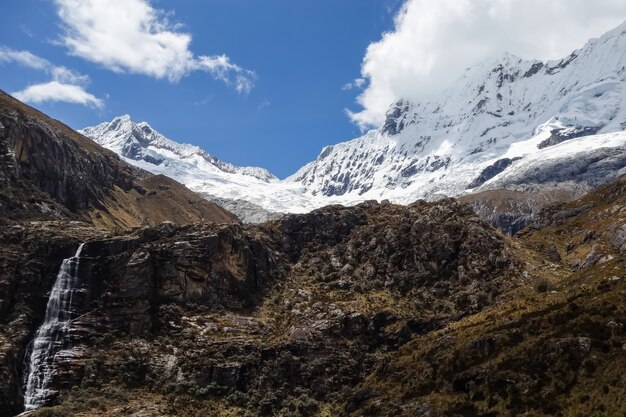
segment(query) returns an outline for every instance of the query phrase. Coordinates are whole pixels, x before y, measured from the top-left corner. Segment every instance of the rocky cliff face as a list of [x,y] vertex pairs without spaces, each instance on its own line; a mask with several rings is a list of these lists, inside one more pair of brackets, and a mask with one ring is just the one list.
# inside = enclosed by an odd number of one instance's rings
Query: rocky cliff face
[[573,200],[585,194],[580,189],[574,186],[570,187],[565,186],[560,188],[545,190],[534,190],[520,191],[504,189],[489,190],[470,194],[459,197],[459,201],[469,204],[475,212],[493,226],[509,236],[514,235],[533,222],[535,218],[542,209],[553,204]]
[[19,412],[23,406],[23,378],[24,362],[31,338],[43,319],[49,293],[63,259],[71,257],[81,241],[100,236],[100,232],[83,223],[66,221],[46,222],[33,221],[23,225],[18,224],[4,225],[0,228],[0,352],[3,364],[0,368],[0,408],[2,415],[11,416]]
[[616,412],[624,393],[622,348],[626,341],[624,305],[624,188],[624,178],[574,203],[545,210],[534,225],[512,241],[497,232],[465,205],[452,200],[400,206],[370,202],[348,208],[333,206],[256,226],[195,224],[181,227],[166,223],[110,236],[77,223],[38,222],[2,229],[0,344],[4,358],[0,371],[8,382],[0,393],[6,415],[20,411],[21,361],[30,336],[42,318],[46,295],[62,258],[72,255],[79,242],[86,240],[78,274],[85,292],[75,304],[81,315],[72,323],[73,351],[59,360],[53,386],[59,405],[34,414],[85,415],[237,415],[327,416],[332,415],[520,415],[587,414],[599,407]]
[[[151,387],[162,394],[239,396],[243,407],[275,413],[299,396],[300,387],[311,387],[307,394],[318,401],[363,379],[379,355],[396,349],[416,335],[428,332],[498,302],[506,288],[514,286],[512,278],[521,274],[517,260],[504,239],[479,220],[470,209],[450,200],[435,204],[420,203],[406,208],[372,203],[349,208],[331,207],[302,216],[293,216],[258,227],[196,225],[179,228],[168,222],[118,237],[94,236],[84,246],[78,273],[84,292],[74,307],[82,312],[72,324],[73,353],[59,362],[52,389],[65,394],[73,386],[103,386],[119,382],[130,387]],[[20,364],[27,342],[43,312],[41,306],[60,260],[86,237],[81,232],[71,238],[64,234],[61,244],[50,238],[45,248],[30,245],[39,229],[57,231],[55,224],[44,224],[6,231],[2,236],[6,249],[2,279],[5,316],[2,338],[5,348],[4,374],[13,375],[2,393],[2,401],[13,412],[19,411]],[[16,268],[23,259],[29,259],[30,268]],[[23,241],[25,254],[16,257]],[[22,277],[24,273],[31,277],[29,286]],[[16,240],[14,233],[25,236]]]
[[235,218],[223,209],[200,198],[175,181],[162,177],[156,177],[120,161],[119,157],[90,140],[5,94],[0,91],[0,180],[2,184],[0,195],[0,212],[7,218],[21,219],[26,218],[51,219],[71,218],[87,220],[97,225],[109,227],[116,226],[121,227],[136,226],[143,222],[156,223],[169,219],[182,222],[201,221],[234,222]]
[[625,381],[624,375],[626,340],[625,322],[626,266],[626,176],[570,203],[553,205],[541,211],[531,226],[520,233],[518,242],[533,250],[541,258],[528,257],[529,264],[544,271],[543,276],[538,270],[528,269],[529,277],[538,274],[538,279],[529,281],[536,291],[525,291],[520,288],[515,301],[494,307],[446,329],[434,332],[406,344],[390,363],[381,364],[363,384],[356,388],[348,414],[389,416],[438,415],[589,415],[595,410],[599,415],[620,415],[624,413]]

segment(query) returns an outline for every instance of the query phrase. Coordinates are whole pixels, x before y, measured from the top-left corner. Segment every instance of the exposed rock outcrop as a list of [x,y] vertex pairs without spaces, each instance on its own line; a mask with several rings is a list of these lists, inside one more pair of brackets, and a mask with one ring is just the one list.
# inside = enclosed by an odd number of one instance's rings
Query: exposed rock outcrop
[[224,208],[238,217],[243,223],[250,224],[258,224],[273,220],[281,219],[285,214],[265,209],[255,204],[245,200],[237,199],[220,198],[207,193],[198,193],[208,200]]
[[545,207],[553,204],[567,202],[579,197],[583,194],[575,188],[564,187],[546,191],[520,191],[501,189],[477,192],[460,197],[459,201],[469,204],[477,214],[494,227],[509,235],[513,235],[532,223],[535,218]]
[[431,332],[404,345],[390,363],[381,363],[368,379],[355,389],[344,410],[346,415],[412,416],[417,415],[443,416],[546,415],[592,415],[592,411],[603,410],[610,415],[623,413],[625,390],[623,369],[626,365],[624,353],[626,311],[624,277],[626,259],[621,251],[621,230],[626,221],[626,176],[575,201],[547,207],[537,217],[531,226],[519,234],[518,243],[535,250],[526,257],[529,289],[518,288],[515,301],[498,305],[442,330]]
[[[129,387],[150,387],[164,394],[176,390],[191,396],[200,391],[223,395],[247,395],[246,407],[277,411],[298,394],[298,387],[311,387],[307,395],[321,402],[330,392],[340,392],[364,378],[379,355],[396,349],[413,338],[496,303],[521,274],[520,265],[504,238],[484,223],[466,206],[449,199],[438,203],[419,203],[407,207],[369,203],[350,208],[330,207],[304,215],[295,215],[257,227],[230,225],[201,225],[177,227],[170,223],[140,229],[117,237],[95,236],[83,248],[78,274],[84,290],[74,307],[81,312],[71,325],[74,353],[67,362],[59,362],[52,389],[65,394],[70,387],[121,383]],[[2,300],[20,299],[25,321],[12,303],[2,304],[12,327],[19,328],[19,338],[1,332],[13,361],[11,384],[0,394],[9,409],[16,413],[21,371],[18,365],[27,347],[27,340],[42,317],[45,293],[63,256],[75,249],[79,236],[63,243],[63,250],[54,248],[54,262],[46,258],[39,246],[25,246],[23,256],[15,257],[22,244],[9,233],[4,237],[9,249],[5,261],[15,266],[3,269],[1,281],[7,292]],[[14,271],[20,259],[28,259],[36,265],[37,285],[23,287],[22,275]],[[36,231],[25,227],[20,232],[31,242]],[[57,230],[55,224],[41,224],[38,228]],[[266,392],[275,395],[267,403]]]

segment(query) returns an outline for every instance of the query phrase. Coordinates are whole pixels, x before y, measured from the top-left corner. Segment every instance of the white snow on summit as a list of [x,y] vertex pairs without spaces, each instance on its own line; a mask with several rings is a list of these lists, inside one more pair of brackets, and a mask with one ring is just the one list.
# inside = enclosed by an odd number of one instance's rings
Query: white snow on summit
[[204,169],[211,170],[217,169],[227,173],[235,173],[254,177],[267,182],[273,181],[277,178],[264,168],[254,167],[240,167],[221,161],[198,146],[178,143],[167,138],[155,130],[146,122],[134,123],[129,115],[124,115],[114,119],[110,122],[106,122],[94,127],[89,127],[79,131],[86,136],[93,138],[102,146],[114,151],[120,155],[133,160],[143,159],[147,161],[157,163],[161,161],[168,163],[168,159],[179,159],[196,165],[201,164]]
[[304,196],[303,186],[293,183],[280,181],[265,169],[256,167],[239,167],[222,161],[197,146],[175,142],[158,133],[145,122],[136,123],[127,114],[96,126],[83,129],[79,132],[92,139],[102,146],[115,152],[125,161],[153,173],[166,175],[182,183],[194,191],[209,194],[216,197],[237,200],[245,200],[270,210],[280,212],[298,212],[310,210],[315,207]]
[[145,122],[135,123],[126,115],[81,132],[101,145],[116,152],[128,162],[154,173],[170,176],[195,191],[226,199],[245,200],[274,212],[303,212],[328,204],[352,204],[371,199],[408,203],[421,198],[436,198],[442,195],[455,196],[479,189],[502,187],[527,189],[560,180],[572,182],[587,188],[610,180],[626,170],[626,22],[600,38],[591,40],[583,47],[562,60],[545,62],[524,60],[511,55],[470,68],[435,101],[421,102],[400,101],[391,107],[384,125],[356,139],[324,148],[316,159],[285,180],[279,180],[262,168],[233,166],[220,160],[198,147],[174,142],[155,131]]
[[[454,196],[463,193],[480,172],[504,158],[541,155],[547,147],[575,137],[626,130],[626,23],[599,38],[591,40],[583,47],[562,60],[545,62],[524,60],[508,54],[497,60],[484,63],[470,69],[434,101],[413,103],[401,101],[389,110],[384,126],[356,139],[325,148],[316,160],[299,170],[289,180],[302,183],[312,195],[342,196],[346,200],[390,198],[402,202],[440,194]],[[590,136],[587,144],[590,150],[598,145]]]

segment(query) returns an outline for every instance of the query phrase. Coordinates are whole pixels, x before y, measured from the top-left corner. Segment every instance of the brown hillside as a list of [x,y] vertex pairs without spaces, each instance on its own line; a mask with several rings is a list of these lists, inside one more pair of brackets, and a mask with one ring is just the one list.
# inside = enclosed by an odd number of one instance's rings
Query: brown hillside
[[120,160],[118,156],[59,122],[18,101],[0,91],[0,213],[6,219],[58,219],[69,218],[87,220],[98,226],[111,227],[129,227],[169,220],[180,224],[200,221],[215,222],[236,222],[236,217],[216,205],[201,199],[181,184],[161,176],[155,176],[131,166]]
[[514,242],[519,256],[526,261],[525,279],[520,287],[509,293],[510,300],[407,343],[390,362],[382,364],[355,390],[344,411],[353,416],[545,416],[584,417],[592,415],[621,417],[626,410],[626,330],[626,176],[573,202],[551,206],[543,210],[532,225],[520,233]]

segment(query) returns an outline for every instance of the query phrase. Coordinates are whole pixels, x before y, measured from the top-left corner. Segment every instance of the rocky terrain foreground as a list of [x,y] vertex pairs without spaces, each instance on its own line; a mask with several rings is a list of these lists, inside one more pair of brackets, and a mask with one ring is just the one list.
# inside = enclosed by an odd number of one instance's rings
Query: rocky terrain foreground
[[73,356],[59,365],[53,379],[59,405],[37,411],[35,415],[353,415],[478,415],[588,415],[595,410],[620,411],[624,408],[626,355],[624,254],[626,250],[626,177],[572,204],[547,210],[519,239],[511,240],[492,229],[464,205],[451,200],[402,206],[368,203],[351,208],[331,207],[258,226],[196,224],[177,227],[170,223],[108,235],[79,223],[33,222],[2,229],[2,381],[2,407],[8,416],[21,410],[21,361],[30,336],[41,319],[46,298],[58,265],[86,240],[79,272],[85,295],[75,304],[82,314],[72,323]]
[[29,414],[33,416],[589,416],[622,416],[626,409],[626,180],[624,176],[570,203],[549,206],[533,217],[533,223],[512,238],[502,234],[475,213],[469,205],[450,199],[406,205],[368,202],[352,207],[331,206],[253,226],[239,224],[231,214],[201,199],[176,182],[135,169],[82,136],[3,95],[0,116],[0,197],[0,416],[12,416],[23,411],[24,380],[30,342],[43,321],[49,294],[62,262],[86,241],[77,264],[78,296],[71,301],[75,316],[67,328],[71,344],[55,359],[46,406]]

